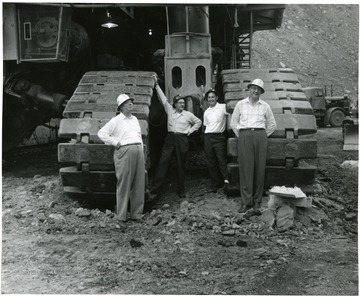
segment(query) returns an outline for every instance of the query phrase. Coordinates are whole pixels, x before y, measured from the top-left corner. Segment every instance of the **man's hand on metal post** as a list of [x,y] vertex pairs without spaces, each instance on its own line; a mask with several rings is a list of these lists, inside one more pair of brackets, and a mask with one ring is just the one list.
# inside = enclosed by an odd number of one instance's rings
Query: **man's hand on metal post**
[[155,86],[158,85],[158,77],[155,73],[153,76],[153,77],[155,81]]

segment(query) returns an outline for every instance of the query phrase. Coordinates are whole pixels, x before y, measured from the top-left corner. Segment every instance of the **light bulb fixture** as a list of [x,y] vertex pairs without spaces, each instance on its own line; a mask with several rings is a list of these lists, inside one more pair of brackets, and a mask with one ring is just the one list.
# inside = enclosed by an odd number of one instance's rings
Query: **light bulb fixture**
[[151,37],[152,33],[153,33],[151,27],[148,32],[148,33]]
[[118,27],[118,24],[114,23],[112,19],[109,11],[107,9],[106,16],[106,21],[100,26],[107,28],[113,28]]

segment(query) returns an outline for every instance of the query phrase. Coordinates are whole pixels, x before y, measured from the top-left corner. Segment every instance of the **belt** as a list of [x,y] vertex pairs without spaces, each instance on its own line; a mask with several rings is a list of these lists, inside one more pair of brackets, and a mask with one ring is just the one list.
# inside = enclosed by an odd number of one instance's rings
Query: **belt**
[[123,145],[120,146],[122,147],[134,145],[140,145],[143,143],[138,143],[140,142],[136,143],[131,143]]
[[186,135],[184,136],[188,135],[186,133],[174,132],[167,132],[170,134],[182,135]]
[[249,130],[252,131],[265,130],[264,128],[243,128],[239,130],[242,131]]
[[218,133],[215,132],[213,133],[205,133],[205,135],[222,135],[225,133],[223,132],[216,132]]

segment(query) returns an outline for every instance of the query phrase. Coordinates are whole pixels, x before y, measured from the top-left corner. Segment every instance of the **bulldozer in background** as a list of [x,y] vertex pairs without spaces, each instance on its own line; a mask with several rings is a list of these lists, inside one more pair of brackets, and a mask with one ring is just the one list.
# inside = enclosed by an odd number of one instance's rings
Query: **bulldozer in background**
[[325,127],[330,124],[332,128],[333,127],[341,127],[345,118],[346,117],[350,116],[351,106],[351,101],[348,95],[340,96],[326,96],[325,88],[319,87],[308,87],[303,89],[304,92],[313,108],[314,114],[316,118],[317,125],[320,127]]
[[[313,136],[317,130],[313,110],[293,70],[288,68],[256,69],[251,68],[251,53],[253,33],[260,30],[273,30],[281,26],[285,5],[236,4],[232,5],[211,4],[207,5],[123,4],[3,3],[4,33],[4,106],[3,147],[11,148],[23,138],[32,133],[37,126],[57,117],[62,117],[58,133],[61,138],[68,140],[58,144],[58,160],[61,166],[60,173],[64,191],[68,195],[89,199],[103,197],[114,198],[116,183],[113,160],[113,148],[102,143],[97,136],[98,130],[117,113],[116,98],[118,94],[125,93],[135,98],[135,114],[140,121],[147,159],[148,173],[158,160],[162,141],[166,133],[166,115],[153,90],[154,86],[153,73],[158,75],[160,84],[169,100],[179,93],[186,97],[186,109],[201,118],[204,110],[203,97],[205,91],[213,87],[219,94],[219,102],[225,103],[230,116],[237,102],[247,97],[247,85],[255,78],[261,78],[264,82],[265,95],[263,99],[271,105],[277,124],[277,129],[269,139],[266,173],[266,187],[277,185],[307,187],[315,182],[316,168],[308,165],[303,160],[317,157],[317,141]],[[228,149],[229,193],[239,193],[239,186],[236,139],[228,124]]]
[[313,109],[316,122],[319,127],[325,127],[329,125],[332,127],[342,127],[343,139],[343,150],[358,150],[358,112],[357,108],[347,94],[343,96],[332,96],[332,90],[330,96],[326,96],[326,88],[316,87],[308,87],[303,89]]

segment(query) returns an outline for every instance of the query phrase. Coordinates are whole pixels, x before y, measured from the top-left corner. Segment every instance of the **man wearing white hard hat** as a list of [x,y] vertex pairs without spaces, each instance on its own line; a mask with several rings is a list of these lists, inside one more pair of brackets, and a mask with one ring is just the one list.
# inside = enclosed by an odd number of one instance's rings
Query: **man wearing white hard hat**
[[104,125],[98,132],[99,138],[106,144],[114,147],[114,163],[117,180],[116,201],[116,211],[120,226],[125,229],[128,218],[128,207],[130,203],[130,219],[136,221],[141,221],[144,205],[145,175],[145,163],[141,130],[138,120],[135,116],[131,114],[134,107],[133,102],[134,99],[125,94],[121,94],[117,97],[118,111],[121,112]]
[[249,208],[259,209],[261,205],[265,179],[265,170],[267,154],[267,137],[271,135],[276,129],[276,122],[272,111],[268,103],[260,99],[260,95],[265,93],[264,86],[264,82],[258,78],[252,81],[248,86],[249,93],[248,97],[239,101],[236,105],[231,118],[231,127],[238,139],[238,157],[240,184],[241,206],[238,212],[246,212]]

